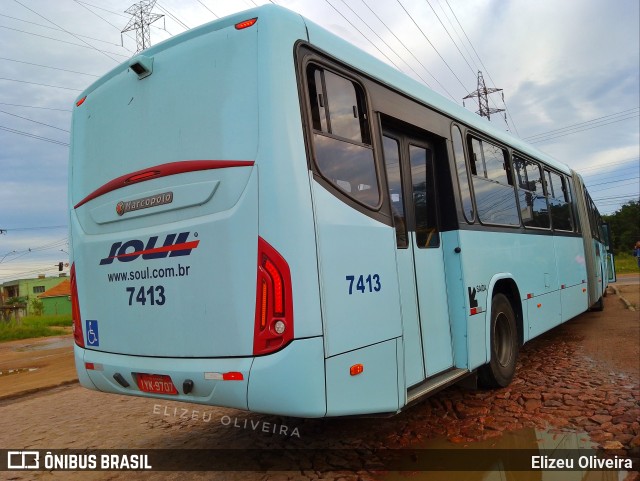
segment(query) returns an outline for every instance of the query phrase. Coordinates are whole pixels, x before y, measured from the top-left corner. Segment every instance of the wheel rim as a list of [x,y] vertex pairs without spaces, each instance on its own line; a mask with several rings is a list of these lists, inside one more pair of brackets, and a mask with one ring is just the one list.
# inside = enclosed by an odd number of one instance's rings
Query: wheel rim
[[508,318],[505,313],[501,312],[497,314],[494,330],[494,336],[496,355],[495,357],[501,367],[507,367],[511,362],[513,355],[513,346],[511,341],[512,337],[511,325]]

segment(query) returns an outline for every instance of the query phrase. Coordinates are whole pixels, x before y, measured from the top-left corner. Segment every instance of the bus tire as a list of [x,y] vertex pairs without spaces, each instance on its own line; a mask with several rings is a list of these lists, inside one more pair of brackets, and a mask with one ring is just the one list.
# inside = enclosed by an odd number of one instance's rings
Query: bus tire
[[489,363],[479,368],[478,379],[481,386],[489,388],[498,388],[508,386],[514,378],[518,354],[518,336],[515,315],[511,304],[505,295],[498,293],[492,298],[492,306],[490,328],[490,359]]
[[590,310],[593,311],[599,312],[604,310],[604,305],[603,296],[601,296],[598,301],[591,306]]

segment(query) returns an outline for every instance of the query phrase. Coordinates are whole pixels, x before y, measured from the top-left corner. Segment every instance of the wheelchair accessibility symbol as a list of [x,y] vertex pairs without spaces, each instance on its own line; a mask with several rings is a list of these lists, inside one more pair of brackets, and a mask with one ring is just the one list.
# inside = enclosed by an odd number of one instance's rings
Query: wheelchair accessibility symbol
[[87,345],[90,346],[95,347],[99,346],[98,320],[86,320],[86,333]]

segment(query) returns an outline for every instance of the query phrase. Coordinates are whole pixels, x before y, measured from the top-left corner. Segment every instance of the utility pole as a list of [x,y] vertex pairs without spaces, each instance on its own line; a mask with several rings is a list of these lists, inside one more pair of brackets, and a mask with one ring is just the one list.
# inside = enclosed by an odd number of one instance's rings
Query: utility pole
[[142,0],[124,11],[132,16],[128,23],[121,32],[121,42],[123,33],[134,30],[136,31],[136,38],[137,48],[136,53],[151,46],[150,35],[150,25],[165,16],[151,12],[155,5],[157,0]]
[[[479,110],[475,112],[482,117],[487,117],[489,120],[492,113],[504,112],[506,109],[489,108],[488,95],[497,92],[502,92],[502,100],[504,104],[504,96],[503,89],[495,88],[487,88],[481,71],[478,71],[477,90],[468,94],[467,96],[463,98],[463,107],[464,105],[464,100],[467,99],[477,97],[478,99]],[[507,121],[505,112],[505,123]]]

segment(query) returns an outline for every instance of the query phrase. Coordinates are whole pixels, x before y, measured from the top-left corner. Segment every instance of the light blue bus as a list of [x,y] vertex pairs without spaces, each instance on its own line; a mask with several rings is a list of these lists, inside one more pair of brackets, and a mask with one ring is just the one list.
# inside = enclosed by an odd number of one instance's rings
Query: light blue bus
[[82,386],[105,392],[175,400],[301,417],[396,413],[421,398],[475,373],[485,386],[507,386],[514,375],[519,345],[593,307],[600,308],[607,283],[613,274],[607,246],[608,234],[579,174],[293,12],[274,6],[264,6],[206,24],[144,51],[108,73],[82,93],[74,107],[69,180],[75,361]]

